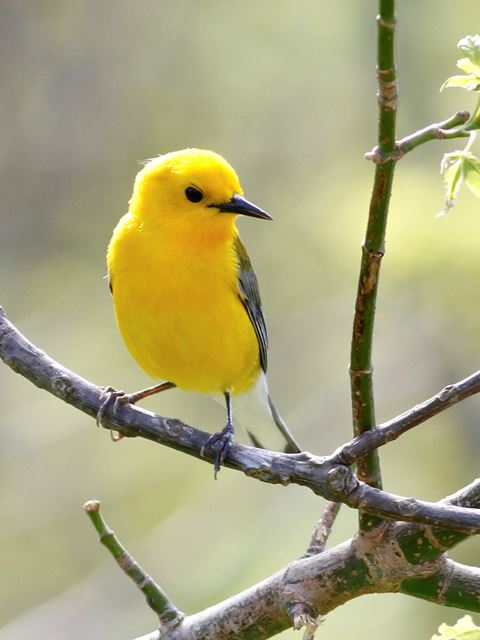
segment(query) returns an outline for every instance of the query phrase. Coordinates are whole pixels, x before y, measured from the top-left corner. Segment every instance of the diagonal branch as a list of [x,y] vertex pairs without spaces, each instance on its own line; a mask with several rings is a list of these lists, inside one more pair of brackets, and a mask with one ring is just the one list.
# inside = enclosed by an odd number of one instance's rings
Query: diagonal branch
[[358,540],[352,539],[320,554],[295,561],[272,576],[238,594],[203,611],[186,617],[182,623],[165,636],[154,632],[138,640],[213,640],[242,639],[252,638],[262,640],[293,626],[295,613],[300,608],[310,611],[310,618],[326,614],[345,602],[368,593],[383,593],[395,591],[401,579],[411,571],[412,577],[427,578],[435,574],[442,565],[443,561],[409,569],[400,562],[391,562],[392,569],[382,570],[383,551],[393,555],[393,549],[364,549]]
[[173,628],[182,622],[184,614],[178,610],[163,591],[132,557],[118,539],[114,532],[110,529],[100,513],[100,503],[96,500],[91,500],[84,503],[84,508],[99,536],[100,541],[110,552],[120,567],[135,583],[144,595],[149,606],[157,615],[162,628]]
[[324,551],[333,526],[341,506],[341,502],[327,501],[320,519],[315,525],[308,548],[302,557],[308,557],[320,553]]
[[[309,618],[327,613],[346,601],[367,593],[382,593],[396,591],[448,606],[454,606],[480,612],[480,570],[452,562],[443,557],[445,547],[435,555],[418,562],[410,562],[407,551],[409,543],[404,530],[420,530],[419,525],[394,525],[383,532],[381,527],[370,533],[361,535],[330,550],[290,564],[284,570],[242,593],[216,605],[212,610],[220,624],[215,629],[215,640],[229,637],[230,628],[227,623],[233,613],[236,633],[235,637],[248,637],[252,615],[262,619],[261,634],[271,625],[278,631],[282,630],[285,610],[289,614],[299,609],[309,612]],[[167,640],[196,640],[197,629],[208,630],[212,619],[208,617],[209,610],[187,618]],[[480,504],[480,481],[476,481],[441,502],[452,504]],[[161,640],[158,631],[137,640]],[[259,602],[255,603],[251,596],[258,588]],[[267,597],[268,611],[263,610],[263,597]],[[256,631],[255,638],[265,637]],[[276,624],[269,616],[276,615]]]
[[480,569],[455,562],[447,559],[442,569],[433,575],[425,578],[408,578],[401,583],[400,592],[445,606],[454,607],[478,613],[480,609],[479,599],[480,589]]
[[409,430],[425,422],[439,413],[471,396],[480,392],[480,371],[477,371],[461,381],[446,386],[439,393],[388,421],[377,426],[377,428],[369,431],[345,444],[334,453],[334,458],[349,465],[355,462],[358,458],[375,449],[393,441]]
[[[345,601],[369,592],[373,587],[371,578],[364,562],[357,559],[352,541],[347,541],[336,548],[319,555],[296,561],[259,583],[233,596],[202,611],[186,617],[182,623],[166,636],[170,640],[225,640],[233,638],[252,638],[263,640],[292,627],[297,604],[309,607],[312,612],[327,613]],[[350,583],[351,570],[357,570],[359,578],[355,585],[351,585],[351,594],[344,593],[346,580]],[[138,640],[159,640],[165,637],[156,631]],[[293,609],[292,618],[289,616],[288,609]]]
[[[413,565],[434,561],[467,538],[468,534],[437,527],[433,527],[414,524],[396,523],[392,529],[392,533],[406,560]],[[476,479],[468,485],[440,502],[447,505],[462,506],[467,506],[471,508],[480,508],[480,480]]]
[[469,111],[460,111],[447,119],[438,123],[434,123],[403,138],[397,141],[395,145],[395,149],[387,155],[381,155],[379,146],[377,146],[371,151],[365,154],[365,158],[378,164],[382,164],[390,160],[398,161],[407,153],[419,146],[433,140],[440,140],[462,138],[468,137],[471,133],[461,126],[466,124],[470,117]]
[[[308,453],[286,454],[234,444],[224,464],[262,482],[287,485],[292,483],[307,487],[317,494],[329,500],[340,501],[351,507],[382,518],[427,524],[472,533],[480,532],[480,513],[473,509],[454,507],[397,496],[371,487],[359,481],[347,465],[335,456],[321,458]],[[102,402],[100,397],[103,389],[89,382],[55,362],[26,339],[6,318],[0,309],[0,358],[14,370],[33,382],[37,386],[44,389],[92,417],[96,417]],[[176,419],[157,415],[130,405],[120,405],[106,413],[103,423],[107,428],[113,429],[128,437],[139,436],[178,450],[201,459],[201,450],[210,435]],[[213,463],[213,456],[209,455],[208,461]]]
[[[378,558],[360,558],[354,553],[354,544],[350,541],[330,551],[292,564],[283,571],[239,594],[201,612],[187,617],[183,623],[166,636],[169,640],[225,640],[230,637],[261,640],[291,627],[291,622],[285,614],[283,596],[290,594],[308,601],[314,611],[325,614],[347,601],[368,593],[386,593],[400,590],[435,603],[479,612],[480,570],[445,559],[440,563],[410,570],[413,574],[401,582],[401,571],[408,573],[407,568],[393,565],[393,569],[377,576],[371,574],[380,567]],[[136,640],[160,640],[166,637],[155,631]],[[296,593],[288,590],[289,584],[295,585]],[[352,573],[358,576],[357,581],[352,580]],[[347,593],[341,591],[348,585]],[[413,593],[416,586],[419,593]],[[312,563],[303,565],[299,562]],[[427,591],[419,588],[428,587]]]

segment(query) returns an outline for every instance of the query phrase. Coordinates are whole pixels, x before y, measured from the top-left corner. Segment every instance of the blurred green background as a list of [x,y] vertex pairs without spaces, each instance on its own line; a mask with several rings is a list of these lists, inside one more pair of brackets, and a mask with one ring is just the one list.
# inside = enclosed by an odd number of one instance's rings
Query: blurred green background
[[[376,128],[375,71],[375,1],[275,0],[233,2],[181,0],[36,0],[3,0],[0,4],[1,127],[0,304],[26,336],[60,362],[93,382],[133,391],[151,383],[129,356],[118,334],[105,281],[105,249],[115,222],[125,212],[139,160],[188,146],[211,147],[224,155],[238,171],[247,196],[275,216],[274,225],[242,220],[239,225],[259,277],[271,336],[269,375],[272,395],[306,449],[325,455],[351,436],[348,367],[350,333],[360,254],[373,171],[362,155],[374,145]],[[154,629],[155,621],[139,594],[100,547],[81,506],[87,498],[101,499],[105,515],[129,549],[186,612],[195,612],[266,577],[303,553],[323,502],[302,488],[266,486],[225,469],[214,483],[211,466],[142,440],[125,440],[115,445],[92,421],[1,366],[0,483],[0,640],[25,640],[32,637],[131,638]],[[406,157],[397,168],[379,300],[374,354],[378,421],[388,419],[480,367],[480,202],[465,192],[447,218],[434,218],[444,204],[439,168],[441,154],[462,144],[433,142]],[[458,39],[480,29],[480,4],[472,0],[399,2],[400,136],[474,105],[474,97],[461,90],[437,91],[445,78],[455,72]],[[385,484],[390,491],[436,501],[467,483],[478,473],[480,399],[472,398],[381,450]],[[456,620],[460,613],[398,595],[366,596],[330,613],[321,631],[322,638],[430,638],[440,622]],[[150,408],[213,431],[224,421],[223,409],[208,399],[173,391],[144,403]],[[357,514],[344,509],[334,530],[332,544],[353,534]],[[478,564],[478,539],[453,551],[453,558]],[[300,638],[291,630],[281,638]]]

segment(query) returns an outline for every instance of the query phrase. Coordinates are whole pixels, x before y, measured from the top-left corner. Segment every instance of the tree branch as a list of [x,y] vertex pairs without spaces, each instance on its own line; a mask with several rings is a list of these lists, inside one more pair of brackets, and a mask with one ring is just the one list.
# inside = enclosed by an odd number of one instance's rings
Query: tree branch
[[[404,534],[407,529],[418,533],[421,528],[417,525],[394,525],[366,532],[330,550],[290,564],[283,570],[251,588],[203,612],[188,617],[173,633],[168,635],[168,640],[194,640],[200,638],[220,640],[235,637],[248,638],[250,632],[257,638],[265,638],[292,625],[295,612],[301,611],[312,620],[320,613],[325,614],[343,603],[366,593],[381,593],[398,591],[437,603],[479,611],[480,571],[451,562],[442,557],[445,550],[427,560],[411,563],[405,552],[410,542]],[[452,504],[480,504],[480,480],[476,481],[441,502]],[[137,640],[161,640],[159,632],[153,632]],[[467,599],[461,604],[463,591]]]
[[[468,533],[480,533],[480,514],[473,509],[462,508],[426,502],[394,495],[371,487],[357,479],[349,467],[339,460],[338,456],[320,457],[307,453],[287,454],[260,449],[234,443],[224,465],[263,482],[286,485],[293,483],[306,487],[328,500],[341,501],[349,506],[379,517],[444,527]],[[0,308],[0,358],[14,370],[33,382],[37,386],[44,389],[95,419],[102,402],[100,398],[103,389],[89,382],[55,362],[26,339],[6,318],[4,312]],[[139,436],[178,450],[201,459],[201,450],[210,435],[176,419],[157,415],[134,406],[120,404],[106,412],[103,422],[105,428],[113,429],[128,437]],[[213,463],[213,455],[208,455],[208,461]]]
[[325,549],[327,541],[341,506],[341,502],[327,501],[320,519],[316,524],[313,531],[309,545],[306,552],[303,557],[308,557],[323,552]]
[[[204,611],[184,618],[178,617],[174,624],[148,634],[136,640],[225,640],[254,637],[261,640],[292,626],[296,628],[307,625],[307,636],[311,637],[322,616],[342,603],[367,593],[381,593],[399,591],[448,606],[461,606],[462,598],[460,594],[465,593],[467,598],[462,607],[475,611],[480,611],[478,595],[479,571],[450,562],[441,557],[445,549],[427,561],[411,563],[405,552],[410,542],[404,534],[408,528],[411,533],[420,532],[420,526],[393,524],[365,532],[327,552],[317,553],[295,562],[258,584]],[[449,504],[480,504],[480,479],[442,501]]]
[[[395,165],[395,161],[392,159],[384,163],[376,165],[374,184],[370,204],[369,215],[363,247],[353,326],[350,362],[351,393],[354,434],[359,435],[375,427],[375,416],[373,384],[372,346],[375,315],[375,308],[379,279],[380,263],[385,251],[384,244],[388,211]],[[398,93],[395,57],[395,41],[396,21],[394,0],[379,0],[379,14],[377,18],[377,49],[378,107],[379,111],[378,130],[378,144],[381,155],[386,157],[393,152],[395,145],[395,128]],[[379,458],[377,450],[373,450],[357,460],[357,466],[359,478],[373,487],[381,488],[382,484]],[[370,528],[378,524],[378,520],[370,516],[364,517],[360,514],[360,528]]]
[[[352,590],[367,593],[371,587],[368,569],[363,562],[356,558],[352,541],[348,541],[332,550],[306,559],[296,561],[265,580],[201,612],[186,617],[182,623],[168,635],[168,640],[220,640],[236,638],[253,638],[260,640],[270,637],[293,626],[293,613],[291,618],[288,612],[289,608],[295,612],[299,603],[311,611],[326,613],[351,597],[351,593],[345,594],[345,579],[349,583]],[[144,636],[142,640],[159,640],[162,636],[156,632]],[[358,570],[356,581],[352,579],[351,570]]]
[[[424,578],[430,577],[437,572],[443,561],[407,569],[406,565],[399,561],[383,564],[387,555],[393,559],[391,547],[378,546],[376,537],[355,538],[323,553],[295,561],[274,575],[242,592],[199,613],[189,616],[167,635],[168,640],[220,640],[236,638],[253,638],[262,640],[293,626],[295,614],[300,610],[309,612],[310,618],[326,614],[345,602],[368,593],[383,593],[396,591],[400,580],[407,575]],[[158,640],[165,637],[154,631],[140,640]]]
[[446,386],[439,393],[388,421],[380,424],[374,429],[369,431],[345,444],[334,453],[333,457],[349,465],[370,451],[393,441],[412,428],[421,424],[450,407],[473,395],[480,393],[480,371],[477,371],[461,381]]
[[96,500],[90,500],[84,504],[84,508],[99,536],[100,541],[110,552],[123,572],[131,578],[144,595],[149,606],[157,615],[160,623],[164,629],[170,629],[180,624],[184,618],[184,614],[178,610],[163,591],[132,557],[119,541],[114,532],[110,529],[100,513],[100,502]]
[[462,138],[468,137],[471,133],[460,126],[469,121],[470,115],[468,111],[460,111],[444,121],[438,123],[434,123],[403,138],[396,142],[395,149],[389,154],[383,156],[378,145],[372,151],[365,154],[365,158],[378,164],[382,164],[391,160],[398,161],[407,153],[419,146],[433,140],[440,140]]
[[400,592],[445,606],[454,607],[474,612],[480,612],[480,569],[461,564],[447,559],[442,569],[434,575],[424,578],[410,578],[403,581],[400,587]]
[[[414,524],[397,523],[393,529],[393,534],[407,561],[411,564],[419,564],[434,561],[447,551],[467,538],[468,534],[439,527],[433,527]],[[480,509],[480,480],[476,479],[469,485],[441,501],[442,504]]]

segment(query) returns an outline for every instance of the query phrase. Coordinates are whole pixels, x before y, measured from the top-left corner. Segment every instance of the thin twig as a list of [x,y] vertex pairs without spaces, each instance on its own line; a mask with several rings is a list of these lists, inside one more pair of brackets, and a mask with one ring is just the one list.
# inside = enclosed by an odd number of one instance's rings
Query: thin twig
[[480,371],[477,371],[461,381],[446,386],[440,392],[389,421],[379,424],[376,429],[371,430],[343,445],[333,454],[334,458],[347,464],[352,464],[360,457],[373,450],[395,440],[409,430],[425,422],[436,415],[467,398],[480,392]]
[[326,503],[321,517],[315,525],[309,545],[306,552],[303,557],[308,557],[316,554],[321,553],[325,550],[326,544],[329,537],[336,518],[341,507],[341,502],[327,501]]
[[123,572],[129,576],[143,593],[149,606],[158,616],[160,623],[171,629],[181,623],[184,618],[184,614],[178,610],[164,592],[140,566],[118,540],[114,532],[110,529],[100,513],[100,502],[96,500],[91,500],[84,503],[84,508],[99,536],[100,541],[110,552]]
[[398,161],[407,153],[419,146],[433,140],[440,140],[462,138],[468,137],[470,132],[461,127],[469,120],[470,116],[469,112],[465,111],[460,111],[444,121],[438,123],[434,123],[403,138],[397,141],[394,149],[390,154],[382,155],[378,145],[372,151],[365,154],[365,158],[378,164],[382,164],[391,160]]

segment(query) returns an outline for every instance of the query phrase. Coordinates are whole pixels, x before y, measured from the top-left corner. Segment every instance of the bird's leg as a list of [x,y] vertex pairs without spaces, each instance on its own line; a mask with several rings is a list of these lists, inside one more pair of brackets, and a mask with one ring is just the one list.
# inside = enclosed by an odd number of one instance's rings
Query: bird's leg
[[131,394],[126,394],[124,391],[116,390],[109,386],[104,389],[100,397],[102,403],[98,411],[96,419],[97,426],[101,426],[102,419],[106,411],[113,402],[114,407],[118,401],[123,404],[135,404],[139,401],[147,397],[175,387],[176,385],[171,382],[165,382]]
[[212,434],[201,449],[200,453],[203,458],[205,448],[215,448],[216,452],[214,466],[214,478],[217,479],[217,475],[230,449],[234,439],[234,431],[232,413],[232,406],[231,393],[228,391],[224,393],[226,402],[227,414],[227,424],[222,430],[222,431]]

